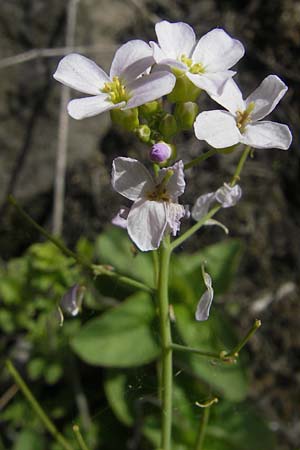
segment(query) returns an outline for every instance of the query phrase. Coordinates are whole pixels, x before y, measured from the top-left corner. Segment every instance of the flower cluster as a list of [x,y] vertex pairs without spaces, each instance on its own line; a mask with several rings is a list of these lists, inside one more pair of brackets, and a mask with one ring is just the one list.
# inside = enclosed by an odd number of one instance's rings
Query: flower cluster
[[[245,99],[233,78],[236,73],[230,69],[244,56],[244,48],[241,42],[228,35],[223,29],[215,28],[197,40],[193,29],[185,23],[162,21],[154,26],[158,41],[146,43],[140,40],[132,40],[121,46],[115,54],[108,74],[91,60],[78,54],[69,54],[61,60],[54,75],[54,79],[89,96],[69,101],[68,112],[74,119],[83,119],[109,110],[113,122],[136,134],[141,141],[151,147],[147,154],[148,165],[152,164],[153,176],[140,161],[131,158],[119,157],[113,161],[112,186],[121,195],[133,202],[130,208],[124,206],[114,218],[112,223],[127,229],[129,236],[141,251],[157,250],[166,235],[175,235],[179,232],[181,219],[189,217],[188,207],[179,204],[178,199],[184,192],[186,184],[184,170],[197,164],[199,158],[185,164],[176,158],[175,138],[180,131],[193,129],[197,139],[205,141],[215,149],[224,149],[220,153],[239,149],[240,144],[257,149],[269,148],[288,149],[293,138],[287,125],[263,120],[276,106],[287,91],[285,83],[275,75],[268,75],[255,91]],[[236,184],[237,178],[213,192],[199,196],[191,210],[193,220],[206,224],[219,224],[227,231],[226,227],[211,218],[208,211],[214,204],[224,208],[234,206],[241,197],[241,188]],[[210,276],[203,270],[203,277],[208,290],[199,304],[196,316],[197,320],[205,320],[208,316],[213,293]],[[199,112],[198,98],[203,91],[225,109]]]

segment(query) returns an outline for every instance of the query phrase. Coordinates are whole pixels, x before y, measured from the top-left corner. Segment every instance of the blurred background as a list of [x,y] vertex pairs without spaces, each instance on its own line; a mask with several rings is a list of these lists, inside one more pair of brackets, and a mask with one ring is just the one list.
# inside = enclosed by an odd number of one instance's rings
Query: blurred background
[[[277,74],[290,88],[271,118],[289,125],[293,134],[293,144],[288,152],[277,150],[257,150],[242,174],[243,197],[238,207],[221,212],[221,220],[229,227],[231,236],[239,238],[244,248],[235,279],[230,290],[219,298],[219,304],[226,306],[237,333],[240,337],[257,317],[264,324],[248,346],[251,383],[248,394],[277,437],[279,450],[298,450],[300,439],[299,411],[300,393],[299,279],[300,259],[299,227],[300,223],[300,161],[299,138],[300,106],[300,2],[295,0],[250,0],[246,2],[226,0],[151,0],[82,0],[68,3],[57,0],[3,0],[0,6],[0,251],[3,275],[9,261],[22,255],[32,243],[42,241],[41,237],[31,226],[24,222],[6,200],[7,194],[13,194],[36,221],[49,230],[53,230],[54,192],[63,177],[64,158],[57,164],[58,153],[67,150],[63,223],[58,229],[71,249],[81,237],[94,240],[107,225],[120,206],[120,198],[110,187],[111,162],[116,155],[147,156],[145,147],[132,136],[112,126],[108,113],[81,121],[68,120],[64,111],[67,94],[52,76],[61,57],[74,49],[96,61],[105,70],[109,69],[114,52],[119,45],[131,39],[155,40],[154,24],[162,19],[190,23],[199,37],[214,27],[221,27],[244,44],[246,51],[244,58],[238,63],[236,79],[246,96],[269,74]],[[233,174],[238,155],[216,156],[191,171],[184,203],[192,203],[196,195],[216,189]],[[206,150],[206,145],[195,140],[190,132],[178,140],[178,155],[186,161]],[[183,251],[190,252],[221,239],[221,231],[210,229],[185,245]],[[5,339],[7,317],[2,313],[1,351],[7,352],[15,339],[11,336]],[[213,103],[203,95],[200,108],[213,108]],[[0,426],[8,424],[4,418]]]

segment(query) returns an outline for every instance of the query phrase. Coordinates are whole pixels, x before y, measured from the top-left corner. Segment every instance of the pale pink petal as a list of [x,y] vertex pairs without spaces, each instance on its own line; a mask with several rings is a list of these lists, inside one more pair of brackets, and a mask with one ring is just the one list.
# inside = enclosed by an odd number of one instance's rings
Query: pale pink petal
[[269,121],[261,121],[256,123],[248,125],[242,135],[241,142],[252,147],[257,148],[276,148],[286,150],[289,148],[292,141],[292,135],[287,125]]
[[236,203],[240,200],[242,193],[242,191],[239,185],[234,185],[236,186],[232,187],[226,183],[224,183],[224,185],[216,191],[215,195],[215,199],[220,203],[221,203],[222,207],[225,208],[231,207],[236,205]]
[[195,44],[195,34],[192,28],[187,24],[182,22],[172,23],[166,21],[162,21],[156,24],[155,29],[159,45],[167,57],[171,59],[177,59],[184,55],[189,57],[193,48]]
[[214,100],[229,111],[234,115],[239,111],[243,112],[246,108],[246,104],[243,99],[242,94],[239,88],[235,82],[232,78],[231,78],[226,81],[221,95],[211,96]]
[[184,192],[186,184],[184,177],[184,166],[182,161],[180,160],[170,167],[161,169],[158,175],[158,183],[162,181],[167,171],[171,169],[174,173],[171,178],[170,178],[166,187],[168,193],[173,201],[177,201],[178,197],[182,195]]
[[145,75],[130,83],[127,87],[132,96],[123,109],[130,109],[141,105],[146,103],[157,99],[171,92],[172,91],[176,81],[176,79],[174,75],[168,72],[156,72],[149,75]]
[[119,157],[113,160],[112,181],[112,186],[116,191],[125,197],[133,201],[137,200],[145,195],[145,193],[150,192],[156,187],[150,174],[141,162],[131,158]]
[[211,192],[211,193],[204,194],[197,198],[197,199],[192,209],[191,215],[194,220],[197,221],[201,220],[208,212],[211,205],[215,200],[215,192]]
[[81,55],[73,53],[66,56],[59,62],[57,69],[53,76],[58,81],[81,92],[93,95],[97,95],[100,93],[104,83],[109,82],[110,80],[107,74],[93,61]]
[[73,100],[68,103],[68,112],[71,117],[78,120],[90,117],[115,108],[121,108],[125,103],[123,102],[118,104],[114,104],[110,101],[107,100],[107,94],[100,94],[100,95],[82,98]]
[[212,280],[209,274],[207,273],[203,270],[203,277],[206,288],[206,290],[202,296],[201,297],[197,306],[195,317],[197,321],[204,321],[208,319],[213,298],[214,294],[214,292],[212,286]]
[[111,221],[112,224],[121,228],[126,229],[127,229],[127,219],[130,209],[127,207],[121,207],[117,214],[115,215]]
[[275,75],[268,75],[262,82],[258,87],[246,100],[247,107],[251,102],[255,102],[255,106],[253,111],[251,117],[253,121],[257,121],[267,116],[274,109],[281,99],[285,94],[289,88],[285,84],[280,78]]
[[136,202],[133,205],[128,216],[127,225],[128,234],[139,249],[143,251],[155,250],[159,247],[167,225],[166,206],[165,202],[159,202],[141,199]]
[[180,228],[180,221],[186,214],[186,210],[184,206],[177,203],[176,203],[170,202],[172,203],[166,203],[167,219],[168,226],[168,230],[174,237],[179,232]]
[[205,70],[214,72],[223,71],[232,67],[241,59],[244,54],[244,48],[241,42],[232,38],[222,29],[213,29],[201,38],[196,46],[192,56],[194,62],[200,62],[205,68]]
[[229,112],[218,110],[210,111],[203,112],[198,115],[194,124],[195,135],[200,140],[204,140],[213,147],[220,148],[228,147],[236,144],[241,141],[241,135],[236,125],[235,119]]
[[194,84],[199,88],[204,90],[211,96],[217,96],[222,94],[224,88],[226,83],[236,72],[230,71],[225,71],[223,72],[217,72],[215,73],[209,72],[201,74],[193,74],[189,72],[186,72],[186,76],[190,79],[190,81]]
[[154,65],[154,59],[152,55],[152,50],[150,46],[146,43],[140,40],[131,40],[125,44],[120,47],[116,52],[113,60],[110,71],[110,75],[111,79],[115,76],[121,77],[123,79],[127,82],[135,79],[139,75],[146,71],[153,63]]

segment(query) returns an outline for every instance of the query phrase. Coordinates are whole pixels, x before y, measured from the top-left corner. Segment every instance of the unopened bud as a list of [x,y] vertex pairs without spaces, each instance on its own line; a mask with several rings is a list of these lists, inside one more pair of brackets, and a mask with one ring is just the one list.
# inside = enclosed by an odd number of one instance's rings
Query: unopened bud
[[169,159],[172,153],[172,151],[171,146],[167,144],[164,142],[158,142],[152,146],[150,153],[150,160],[156,163],[162,163]]
[[196,86],[187,78],[185,74],[181,74],[177,77],[175,86],[173,90],[168,96],[169,101],[174,103],[183,102],[196,101],[198,97],[202,90]]
[[197,104],[193,102],[185,102],[183,103],[178,103],[176,104],[175,113],[175,117],[177,121],[178,126],[183,130],[188,130],[192,128],[194,122],[199,110],[199,108]]
[[159,102],[157,101],[154,101],[141,105],[139,108],[141,114],[146,118],[150,118],[155,114],[161,110],[161,106]]
[[138,109],[136,108],[126,110],[114,109],[110,111],[112,121],[117,124],[129,131],[131,131],[135,129],[139,126]]
[[163,137],[167,139],[176,134],[177,130],[177,124],[174,116],[170,114],[166,114],[161,121],[159,126],[159,130]]
[[151,134],[151,129],[146,125],[140,125],[136,130],[136,134],[141,141],[146,143],[149,142]]
[[73,316],[75,316],[80,312],[82,304],[83,299],[86,289],[85,287],[78,284],[76,284],[70,288],[64,295],[61,300],[59,305],[62,311],[63,312],[67,313]]

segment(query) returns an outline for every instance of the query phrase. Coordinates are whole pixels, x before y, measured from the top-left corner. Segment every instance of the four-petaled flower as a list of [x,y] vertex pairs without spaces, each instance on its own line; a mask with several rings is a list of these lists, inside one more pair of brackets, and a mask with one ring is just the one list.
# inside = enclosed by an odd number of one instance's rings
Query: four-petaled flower
[[179,161],[169,168],[164,168],[160,170],[156,179],[153,178],[143,164],[133,158],[118,157],[113,161],[112,182],[113,188],[120,194],[134,202],[127,216],[127,230],[130,237],[140,250],[145,251],[153,250],[158,248],[164,235],[169,232],[174,235],[178,232],[180,225],[180,220],[185,214],[185,209],[182,205],[178,204],[178,197],[183,194],[185,187],[183,165],[182,161]]
[[158,71],[148,74],[147,70],[154,62],[150,46],[141,40],[132,40],[121,46],[117,51],[112,62],[109,76],[91,60],[79,54],[70,54],[64,57],[60,62],[54,75],[55,79],[68,86],[91,96],[70,101],[68,105],[68,112],[74,119],[83,119],[113,109],[127,110],[159,98],[171,92],[175,84],[175,76],[165,71]]
[[154,58],[157,63],[170,66],[176,73],[184,73],[192,83],[199,88],[204,90],[210,95],[221,93],[226,81],[233,76],[236,72],[228,70],[238,62],[244,54],[244,48],[241,42],[232,38],[223,29],[214,29],[206,34],[196,43],[196,39],[194,31],[188,24],[181,22],[175,23],[171,23],[167,21],[160,21],[155,27],[158,43],[149,42],[153,49]]
[[269,121],[260,121],[274,109],[287,90],[287,86],[276,75],[271,75],[266,77],[257,89],[244,101],[242,95],[237,85],[232,79],[227,81],[221,96],[212,98],[229,111],[219,110],[207,111],[203,112],[198,115],[194,124],[195,134],[199,140],[204,140],[212,146],[216,148],[228,147],[240,143],[248,145],[255,148],[277,148],[285,150],[289,148],[292,140],[291,133],[287,125]]

